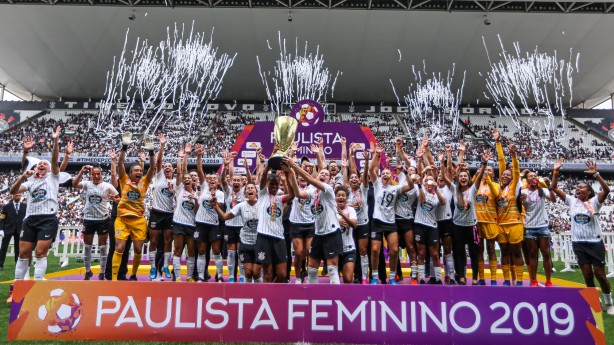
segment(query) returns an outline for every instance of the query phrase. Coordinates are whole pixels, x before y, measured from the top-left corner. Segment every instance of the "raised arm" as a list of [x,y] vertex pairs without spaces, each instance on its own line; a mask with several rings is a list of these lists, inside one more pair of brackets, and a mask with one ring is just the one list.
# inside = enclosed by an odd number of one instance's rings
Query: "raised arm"
[[26,137],[23,143],[23,148],[21,164],[24,171],[27,167],[27,157],[30,151],[34,146],[34,142],[33,138],[29,137]]
[[26,170],[19,178],[11,187],[9,193],[12,194],[20,194],[25,192],[26,191],[26,187],[22,185],[28,178],[34,174],[34,170]]
[[[244,168],[246,172],[246,176],[247,182],[248,184],[252,183],[252,177],[248,163],[247,159],[245,159],[243,160],[244,164]],[[257,157],[256,159],[258,159]]]
[[155,167],[155,163],[154,144],[153,140],[151,137],[147,136],[144,140],[144,144],[143,148],[147,151],[148,151],[149,157],[149,163],[150,165],[145,176],[148,181],[152,180],[156,170]]
[[435,188],[435,192],[439,200],[441,206],[446,204],[446,200],[442,194],[440,192],[438,188]]
[[[347,144],[346,146],[347,141],[345,137],[341,137],[342,153],[341,158],[342,162],[345,161],[347,162],[348,157],[347,146]],[[347,176],[347,165],[346,163],[346,167],[342,168],[346,171],[345,172]]]
[[597,164],[593,161],[589,160],[585,163],[589,169],[584,173],[590,175],[598,181],[602,190],[597,195],[599,203],[604,203],[607,197],[610,192],[610,189],[608,185],[597,170]]
[[204,153],[204,150],[201,144],[198,144],[197,147],[196,151],[197,159],[196,158],[197,164],[197,173],[199,178],[199,182],[202,186],[205,180],[205,176],[202,163],[202,157]]
[[58,163],[59,155],[59,137],[61,133],[61,127],[57,126],[55,131],[52,135],[53,143],[53,148],[51,160],[51,171],[53,175],[58,175],[60,171]]
[[[295,189],[298,190],[298,184],[296,180],[296,176],[294,170],[285,162],[281,164],[281,168],[285,175],[285,188],[286,196],[284,200],[285,204],[290,204],[295,197]],[[298,167],[294,159],[288,159],[291,161]]]
[[110,170],[111,178],[110,182],[113,187],[117,188],[118,186],[117,167],[117,163],[116,158],[117,160],[117,155],[114,150],[109,151],[109,156],[111,159]]
[[69,158],[72,153],[74,149],[74,145],[73,142],[70,142],[65,149],[65,154],[60,166],[60,172],[65,172],[69,162]]
[[476,174],[476,176],[475,185],[479,187],[483,179],[484,172],[488,163],[488,162],[491,157],[491,152],[486,150],[482,156],[482,163]]
[[[305,179],[308,183],[312,185],[316,188],[322,191],[324,190],[324,184],[317,179],[313,177],[299,166],[298,166],[294,160],[287,158],[283,158],[283,162],[288,168],[292,170],[297,174]],[[300,191],[297,186],[296,191],[297,191],[296,196],[301,199],[305,199],[308,197],[308,193],[304,191]]]
[[512,182],[513,186],[516,186],[520,180],[520,167],[519,162],[517,156],[517,149],[515,145],[514,144],[510,144],[509,146],[510,152],[512,159],[512,178],[513,178]]
[[158,139],[160,144],[160,149],[159,149],[155,167],[156,171],[162,171],[163,157],[167,141],[164,134],[163,133],[159,133],[158,135]]
[[368,188],[369,184],[369,162],[370,158],[369,155],[369,151],[366,150],[362,152],[365,162],[363,170],[362,183],[365,188]]
[[122,134],[122,147],[120,151],[118,165],[118,173],[120,180],[126,174],[125,167],[124,162],[125,164],[126,152],[127,150],[129,145],[130,145],[134,142],[132,139],[132,133],[128,132],[126,132]]
[[442,152],[438,154],[437,157],[440,163],[440,172],[442,176],[442,178],[447,186],[449,187],[451,186],[451,182],[449,177],[448,176],[447,171],[447,167],[444,163],[443,159],[444,157],[444,153]]
[[176,169],[177,169],[176,185],[179,186],[182,182],[183,184],[183,178],[186,173],[187,175],[187,158],[188,154],[185,151],[185,149],[180,147],[178,150],[177,159]]
[[358,171],[355,160],[356,148],[356,144],[352,143],[351,143],[349,147],[349,155],[348,159],[349,171],[349,175],[353,174],[354,173],[358,174]]
[[80,189],[84,187],[83,186],[81,182],[83,175],[87,172],[91,170],[92,166],[88,165],[86,165],[82,167],[79,172],[75,177],[72,182],[73,189],[74,188]]
[[459,172],[458,167],[462,166],[463,162],[464,162],[464,158],[466,150],[466,146],[464,142],[465,141],[460,141],[459,146],[459,150],[457,160],[457,164],[456,162],[457,168],[457,173]]
[[500,141],[500,133],[498,129],[493,129],[492,134],[495,140],[496,144],[497,157],[499,173],[499,178],[500,180],[503,173],[506,169],[505,158],[501,142]]
[[563,164],[564,158],[559,158],[555,163],[553,169],[552,176],[552,180],[550,184],[550,190],[552,190],[564,203],[566,198],[566,193],[557,187],[558,177],[559,171]]
[[215,198],[214,196],[211,201],[216,212],[221,219],[225,220],[229,220],[235,218],[235,216],[229,209],[225,214],[222,210],[220,205]]

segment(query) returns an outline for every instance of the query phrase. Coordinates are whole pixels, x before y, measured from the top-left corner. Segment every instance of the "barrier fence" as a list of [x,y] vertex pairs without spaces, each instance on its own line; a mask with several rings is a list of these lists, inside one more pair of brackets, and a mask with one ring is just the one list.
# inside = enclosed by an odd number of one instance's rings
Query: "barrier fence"
[[[70,259],[76,260],[82,258],[84,245],[82,231],[83,226],[60,226],[58,236],[51,250],[55,256],[60,258],[61,265],[67,265]],[[562,262],[564,265],[562,272],[573,272],[575,267],[577,267],[577,260],[572,248],[570,231],[562,233],[551,233],[551,255],[553,262]],[[603,237],[606,250],[606,267],[607,277],[611,278],[614,277],[614,233],[604,233]],[[96,257],[99,252],[97,235],[94,235],[92,250],[93,257]],[[143,258],[148,258],[148,245],[143,245]],[[14,247],[11,241],[8,252],[10,254],[14,253]],[[131,249],[130,256],[133,256],[133,249]],[[403,252],[401,256],[407,258]]]

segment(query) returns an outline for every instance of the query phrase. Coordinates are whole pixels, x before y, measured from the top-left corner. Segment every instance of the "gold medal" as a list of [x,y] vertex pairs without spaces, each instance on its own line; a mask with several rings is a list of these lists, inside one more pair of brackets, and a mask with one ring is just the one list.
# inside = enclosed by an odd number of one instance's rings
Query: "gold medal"
[[276,222],[276,217],[273,215],[271,215],[270,218],[270,220],[274,222],[275,220]]

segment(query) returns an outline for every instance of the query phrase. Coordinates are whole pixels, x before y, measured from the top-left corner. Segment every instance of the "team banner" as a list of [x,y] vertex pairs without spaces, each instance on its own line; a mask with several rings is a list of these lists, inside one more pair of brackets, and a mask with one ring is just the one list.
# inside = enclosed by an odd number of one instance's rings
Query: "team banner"
[[454,286],[320,285],[268,284],[218,284],[135,282],[52,281],[20,281],[15,284],[8,333],[8,340],[94,340],[139,341],[226,342],[263,342],[286,343],[295,342],[376,344],[473,343],[512,344],[606,344],[598,290],[593,288],[525,288]]

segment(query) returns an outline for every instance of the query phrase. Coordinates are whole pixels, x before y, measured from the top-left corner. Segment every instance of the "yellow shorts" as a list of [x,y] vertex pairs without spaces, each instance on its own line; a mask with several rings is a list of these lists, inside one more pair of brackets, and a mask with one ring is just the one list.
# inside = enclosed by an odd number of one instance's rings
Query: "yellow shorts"
[[497,237],[497,242],[501,243],[505,243],[514,244],[522,242],[524,239],[524,224],[508,224],[504,225],[499,225],[500,231]]
[[130,237],[134,241],[145,241],[147,234],[147,228],[146,221],[144,217],[117,217],[114,224],[115,226],[115,238],[121,240],[126,240]]
[[499,227],[497,224],[493,223],[478,223],[478,234],[480,238],[483,238],[489,240],[496,239],[499,234]]

